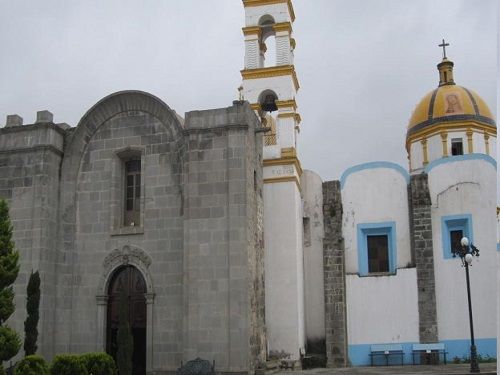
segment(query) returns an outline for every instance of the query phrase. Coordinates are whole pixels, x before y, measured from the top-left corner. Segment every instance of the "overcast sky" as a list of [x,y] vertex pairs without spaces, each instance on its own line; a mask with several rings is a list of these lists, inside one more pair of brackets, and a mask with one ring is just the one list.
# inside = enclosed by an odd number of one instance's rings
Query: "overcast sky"
[[[301,87],[297,99],[302,121],[298,148],[303,167],[318,172],[324,180],[337,179],[346,168],[359,163],[378,160],[391,160],[407,168],[406,151],[404,147],[407,122],[417,102],[438,84],[437,64],[442,59],[442,50],[437,46],[444,37],[449,44],[447,56],[455,62],[455,82],[480,93],[496,116],[497,110],[497,0],[292,0],[297,18],[293,26],[296,42],[295,65]],[[30,0],[0,0],[0,124],[5,124],[5,115],[17,113],[27,123],[34,123],[36,111],[46,109],[54,113],[56,122],[65,122],[75,126],[86,111],[101,98],[113,92],[128,89],[144,90],[158,96],[181,115],[188,111],[229,106],[236,97],[241,80],[240,71],[243,67],[244,47],[241,29],[244,24],[244,9],[240,0]]]

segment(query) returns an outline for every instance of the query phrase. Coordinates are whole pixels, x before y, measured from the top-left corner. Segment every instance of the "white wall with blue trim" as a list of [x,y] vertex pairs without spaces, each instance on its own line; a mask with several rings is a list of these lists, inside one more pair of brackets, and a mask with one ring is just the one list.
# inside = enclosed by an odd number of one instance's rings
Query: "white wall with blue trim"
[[[343,214],[343,231],[346,261],[346,286],[349,359],[354,366],[370,365],[370,345],[401,343],[405,352],[405,363],[412,363],[411,345],[419,342],[418,296],[416,270],[411,262],[411,238],[409,220],[408,191],[409,175],[401,166],[388,162],[373,162],[352,167],[344,172],[341,179]],[[463,358],[469,355],[470,338],[465,277],[465,272],[458,258],[453,258],[450,251],[449,230],[461,229],[481,251],[481,256],[475,260],[470,270],[476,343],[479,355],[495,357],[497,352],[496,337],[496,315],[497,277],[496,266],[499,255],[497,251],[496,190],[496,162],[492,157],[482,154],[469,154],[439,159],[426,166],[425,171],[429,176],[435,269],[438,330],[439,341],[445,343],[449,361],[455,357]],[[390,256],[393,262],[386,274],[370,274],[367,268],[366,237],[371,234],[387,234]]]
[[[418,304],[416,271],[411,262],[410,236],[407,187],[409,182],[409,175],[401,166],[388,162],[373,162],[352,167],[344,172],[341,179],[343,214],[343,231],[346,259],[346,286],[349,359],[354,366],[370,365],[370,345],[388,343],[418,343]],[[367,262],[367,246],[366,239],[368,235],[387,235],[389,251],[389,271],[385,273],[369,274]]]
[[468,356],[470,335],[465,275],[460,259],[451,257],[450,251],[449,230],[462,229],[464,234],[468,236],[473,244],[480,249],[480,257],[474,259],[470,272],[475,336],[479,355],[496,357],[496,314],[491,313],[496,311],[496,236],[496,163],[494,159],[484,154],[468,154],[437,160],[426,167],[429,178],[429,186],[432,204],[431,210],[432,220],[435,271],[438,330],[439,340],[446,343],[450,358]]

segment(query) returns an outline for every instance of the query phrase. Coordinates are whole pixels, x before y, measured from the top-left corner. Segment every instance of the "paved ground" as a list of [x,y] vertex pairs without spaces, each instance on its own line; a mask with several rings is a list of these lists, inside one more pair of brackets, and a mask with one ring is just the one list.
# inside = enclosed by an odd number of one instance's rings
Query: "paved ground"
[[[466,364],[457,365],[451,364],[447,365],[433,366],[426,365],[422,366],[405,366],[373,367],[360,367],[350,368],[330,369],[322,368],[300,371],[293,371],[294,375],[298,373],[302,375],[355,375],[385,375],[389,374],[394,375],[430,375],[432,374],[469,375],[470,365]],[[496,363],[485,363],[479,365],[482,375],[488,375],[497,374],[496,369]],[[280,371],[280,375],[281,375],[287,371]],[[292,372],[288,371],[291,375]]]

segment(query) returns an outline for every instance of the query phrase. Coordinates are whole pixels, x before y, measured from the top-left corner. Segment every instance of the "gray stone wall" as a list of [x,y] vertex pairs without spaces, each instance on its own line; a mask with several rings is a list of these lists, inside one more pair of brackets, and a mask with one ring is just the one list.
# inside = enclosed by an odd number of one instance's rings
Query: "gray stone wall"
[[344,240],[342,236],[342,209],[340,183],[339,181],[329,181],[323,183],[323,195],[324,237],[323,245],[324,265],[325,320],[327,367],[345,367],[348,363],[347,340],[346,297],[345,274],[345,259]]
[[39,337],[39,347],[42,355],[50,357],[54,330],[55,274],[56,254],[55,249],[59,176],[59,167],[62,155],[63,139],[63,132],[59,126],[51,122],[28,125],[17,125],[0,129],[0,196],[7,199],[14,231],[13,238],[17,249],[20,253],[20,272],[14,286],[16,311],[8,322],[23,338],[24,334],[24,320],[26,316],[26,287],[31,271],[39,270],[41,278],[41,291]]
[[[184,283],[184,304],[186,313],[184,318],[185,360],[198,356],[215,359],[218,372],[246,372],[253,367],[259,339],[257,332],[263,329],[259,325],[259,298],[251,288],[262,272],[262,250],[256,245],[256,237],[262,236],[256,231],[258,194],[262,187],[261,167],[257,149],[261,149],[261,135],[256,140],[255,131],[259,123],[247,104],[238,102],[233,107],[217,110],[189,112],[186,117],[187,150],[184,176],[187,180],[184,185],[186,210],[184,233],[185,244]],[[254,170],[258,173],[254,179]]]
[[[265,343],[262,229],[262,169],[261,164],[262,134],[255,131],[261,125],[247,102],[237,102],[230,108],[189,112],[183,127],[178,116],[157,98],[145,93],[131,91],[113,94],[103,99],[87,112],[76,128],[67,129],[53,124],[15,125],[0,129],[0,195],[9,199],[14,227],[14,238],[21,253],[21,272],[16,284],[18,310],[11,323],[21,333],[24,319],[25,289],[30,270],[40,268],[42,277],[42,301],[40,351],[48,360],[56,353],[98,351],[105,348],[106,305],[108,280],[116,269],[125,264],[135,265],[144,276],[147,286],[147,372],[161,374],[175,371],[181,362],[200,356],[216,362],[217,372],[248,372],[264,357]],[[132,154],[141,158],[141,218],[139,226],[123,227],[124,160]]]
[[428,178],[427,174],[424,173],[411,176],[409,190],[410,224],[412,228],[412,248],[414,255],[417,273],[418,302],[419,314],[419,337],[421,343],[438,342],[435,284],[431,213],[431,201],[428,184]]

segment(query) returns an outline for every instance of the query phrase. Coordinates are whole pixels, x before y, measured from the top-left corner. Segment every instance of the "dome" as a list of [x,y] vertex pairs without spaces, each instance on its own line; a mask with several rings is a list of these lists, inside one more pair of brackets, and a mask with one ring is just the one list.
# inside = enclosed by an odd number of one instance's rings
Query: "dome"
[[453,84],[447,84],[441,86],[425,95],[416,107],[410,119],[408,127],[408,135],[419,131],[434,125],[444,123],[454,123],[466,121],[474,121],[483,124],[496,127],[492,114],[484,100],[476,93],[464,87]]
[[476,93],[462,86],[456,85],[453,76],[453,69],[454,63],[444,56],[442,61],[437,65],[440,80],[438,88],[428,93],[419,103],[416,107],[409,121],[407,135],[407,142],[413,138],[444,128],[461,128],[465,126],[483,127],[491,131],[493,128],[496,135],[496,124],[493,118],[492,114],[484,100]]

